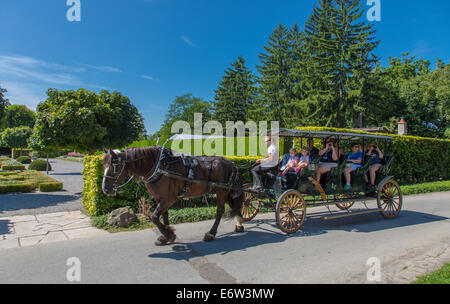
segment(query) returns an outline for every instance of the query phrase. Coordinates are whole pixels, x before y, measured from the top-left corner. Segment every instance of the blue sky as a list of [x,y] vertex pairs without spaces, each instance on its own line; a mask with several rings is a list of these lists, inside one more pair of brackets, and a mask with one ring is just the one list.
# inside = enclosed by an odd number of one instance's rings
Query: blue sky
[[[290,25],[298,22],[302,27],[317,0],[221,0],[81,0],[81,22],[68,22],[66,18],[68,7],[65,0],[0,0],[0,85],[8,89],[10,101],[15,104],[24,104],[34,109],[39,102],[45,100],[46,88],[71,89],[84,88],[97,91],[102,89],[117,90],[130,98],[144,116],[147,130],[153,132],[159,129],[171,101],[177,96],[190,93],[208,100],[213,100],[214,91],[224,71],[238,55],[244,56],[249,67],[254,70],[258,62],[258,56],[270,33],[279,23]],[[449,63],[450,35],[450,2],[446,0],[423,1],[419,0],[381,0],[381,22],[376,22],[377,36],[382,42],[375,53],[382,57],[382,63],[386,64],[388,56],[399,56],[406,51],[432,61],[434,68],[436,56]]]

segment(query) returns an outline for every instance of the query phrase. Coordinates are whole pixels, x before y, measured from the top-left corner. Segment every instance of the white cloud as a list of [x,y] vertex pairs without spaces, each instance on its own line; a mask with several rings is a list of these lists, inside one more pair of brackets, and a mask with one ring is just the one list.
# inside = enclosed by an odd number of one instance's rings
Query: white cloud
[[97,66],[85,64],[81,64],[82,66],[87,68],[104,72],[113,72],[120,73],[123,71],[119,69],[114,67],[108,66]]
[[151,76],[145,75],[140,75],[144,78],[149,80],[153,80],[155,79]]
[[188,45],[191,47],[195,47],[195,48],[199,47],[189,38],[190,37],[184,36],[179,37]]

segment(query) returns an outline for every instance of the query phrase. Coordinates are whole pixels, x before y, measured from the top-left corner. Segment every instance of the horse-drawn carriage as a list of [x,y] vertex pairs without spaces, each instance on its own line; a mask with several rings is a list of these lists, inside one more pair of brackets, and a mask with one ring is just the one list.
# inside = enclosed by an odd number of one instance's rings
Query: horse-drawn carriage
[[[292,181],[288,187],[285,178],[279,176],[278,168],[274,168],[263,176],[264,190],[257,192],[250,190],[252,185],[245,185],[246,191],[242,209],[243,220],[248,221],[254,218],[262,206],[274,208],[277,223],[282,231],[289,233],[297,232],[301,227],[306,217],[307,207],[326,206],[328,211],[323,217],[328,220],[363,214],[378,213],[389,220],[398,216],[402,206],[402,195],[399,185],[389,173],[393,159],[393,155],[385,154],[383,160],[383,166],[376,172],[376,180],[374,189],[366,184],[366,177],[370,164],[370,158],[365,156],[361,167],[352,173],[352,185],[351,190],[345,190],[343,174],[348,160],[344,154],[340,156],[337,167],[331,169],[322,182],[315,180],[315,173],[318,167],[320,158],[318,155],[310,158],[309,165],[298,173],[287,173],[295,176],[288,176]],[[392,137],[364,134],[340,133],[281,129],[277,135],[286,138],[290,138],[301,145],[307,139],[319,139],[326,140],[332,137],[338,145],[344,143],[359,142],[364,147],[368,141],[383,141],[387,153],[388,144]],[[376,199],[378,208],[369,208],[366,202]],[[355,203],[361,203],[364,209],[356,211],[351,210]],[[338,210],[333,210],[330,206],[335,206]]]
[[[163,146],[159,147],[132,148],[121,151],[106,150],[104,161],[105,171],[102,188],[105,194],[114,195],[133,179],[144,183],[148,191],[156,201],[156,207],[151,218],[162,234],[155,244],[164,245],[173,243],[176,237],[169,223],[168,209],[180,198],[195,198],[214,193],[217,201],[217,215],[213,226],[203,239],[208,242],[214,239],[227,202],[231,208],[230,216],[235,216],[237,220],[235,232],[244,231],[242,223],[253,219],[259,211],[260,206],[268,206],[275,209],[276,220],[281,230],[287,233],[293,233],[300,229],[305,219],[307,207],[327,206],[329,213],[323,218],[328,219],[378,212],[388,219],[397,217],[402,207],[402,196],[400,188],[389,172],[393,156],[388,154],[384,155],[384,164],[377,172],[375,188],[367,187],[365,179],[369,166],[369,159],[365,159],[363,165],[354,172],[351,190],[344,190],[342,174],[347,162],[346,156],[341,156],[337,166],[328,173],[324,182],[313,179],[319,163],[319,157],[312,157],[308,166],[295,175],[293,183],[288,183],[280,175],[277,167],[263,176],[264,184],[263,190],[252,189],[250,185],[243,185],[237,166],[231,161],[223,157],[215,156],[179,156]],[[338,144],[358,141],[363,144],[368,141],[385,141],[385,151],[387,151],[387,142],[393,138],[383,136],[281,129],[276,136],[293,139],[302,145],[304,140],[311,139],[325,140],[331,138],[335,139]],[[377,208],[369,209],[365,202],[372,199],[377,199]],[[358,201],[366,208],[357,212],[350,209]],[[330,209],[333,204],[339,209],[338,214]],[[130,176],[126,184],[126,176]],[[164,223],[160,221],[161,215]]]

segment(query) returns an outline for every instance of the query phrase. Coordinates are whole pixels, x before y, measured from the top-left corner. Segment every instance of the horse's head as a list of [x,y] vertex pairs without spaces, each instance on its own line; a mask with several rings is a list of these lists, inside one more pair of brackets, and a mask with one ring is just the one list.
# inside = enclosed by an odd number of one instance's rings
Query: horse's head
[[119,186],[122,181],[127,177],[128,173],[126,169],[126,163],[124,158],[123,160],[123,152],[110,150],[105,150],[104,162],[104,166],[105,170],[104,172],[102,186],[102,190],[105,195],[116,195]]

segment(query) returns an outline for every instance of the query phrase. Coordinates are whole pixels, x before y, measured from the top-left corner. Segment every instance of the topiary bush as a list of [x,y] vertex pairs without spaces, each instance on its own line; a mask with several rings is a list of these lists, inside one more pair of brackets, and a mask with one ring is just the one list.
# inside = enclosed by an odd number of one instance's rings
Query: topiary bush
[[48,182],[44,183],[40,183],[39,186],[39,191],[42,192],[52,192],[61,191],[63,188],[63,183],[57,182]]
[[21,156],[17,158],[16,161],[21,163],[24,164],[30,164],[31,162],[31,157],[27,156]]
[[[42,171],[46,171],[47,169],[47,161],[45,160],[34,160],[36,161],[32,161],[28,168],[30,170]],[[48,166],[48,170],[51,171],[52,169],[52,168],[49,162]]]
[[18,184],[12,184],[0,185],[0,192],[1,194],[6,193],[16,193],[14,192],[21,193],[27,193],[32,192],[35,188],[35,184],[31,183],[22,183]]

